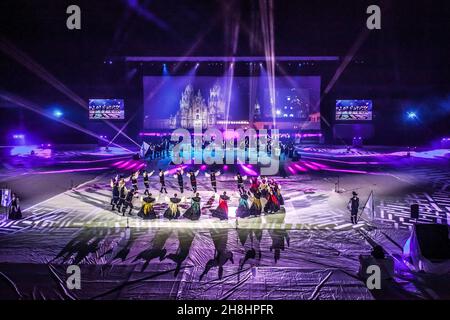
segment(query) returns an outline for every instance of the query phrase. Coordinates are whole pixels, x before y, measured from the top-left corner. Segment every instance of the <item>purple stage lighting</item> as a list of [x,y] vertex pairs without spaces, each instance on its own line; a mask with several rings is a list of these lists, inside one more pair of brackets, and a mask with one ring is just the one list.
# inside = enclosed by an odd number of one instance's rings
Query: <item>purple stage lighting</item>
[[238,165],[240,166],[243,171],[244,171],[246,175],[251,176],[258,176],[258,173],[254,170],[249,168],[245,165],[243,164]]

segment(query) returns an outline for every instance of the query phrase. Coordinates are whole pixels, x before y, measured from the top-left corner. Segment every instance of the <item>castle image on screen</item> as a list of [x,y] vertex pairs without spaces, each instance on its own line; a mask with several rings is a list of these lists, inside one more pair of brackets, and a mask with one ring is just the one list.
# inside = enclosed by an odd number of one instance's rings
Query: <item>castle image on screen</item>
[[320,77],[314,76],[291,77],[288,81],[285,77],[275,77],[275,99],[271,99],[266,77],[223,77],[201,76],[194,77],[184,76],[143,76],[144,98],[144,129],[168,129],[183,128],[187,129],[216,127],[226,122],[241,122],[247,124],[257,122],[272,122],[274,117],[280,122],[289,122],[295,124],[300,128],[320,130],[320,109],[319,105],[320,93]]

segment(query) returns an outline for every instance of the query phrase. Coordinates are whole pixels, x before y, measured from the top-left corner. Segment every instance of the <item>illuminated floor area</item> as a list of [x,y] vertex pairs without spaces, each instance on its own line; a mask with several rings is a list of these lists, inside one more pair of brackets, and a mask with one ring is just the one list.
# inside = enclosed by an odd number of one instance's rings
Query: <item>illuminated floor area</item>
[[[218,177],[218,192],[226,190],[229,195],[230,219],[224,222],[211,217],[208,211],[219,202],[203,172],[198,177],[200,195],[202,199],[202,215],[199,221],[159,219],[145,222],[134,215],[127,218],[109,210],[110,190],[108,183],[111,173],[102,173],[94,179],[37,204],[24,211],[24,219],[17,221],[3,220],[0,224],[0,282],[4,288],[0,292],[0,298],[15,299],[295,299],[416,299],[449,298],[446,288],[450,285],[442,278],[424,278],[405,269],[401,262],[402,247],[414,222],[410,217],[410,203],[420,203],[420,222],[450,224],[450,199],[448,163],[442,160],[397,159],[395,166],[376,159],[342,159],[345,163],[330,161],[335,159],[308,159],[305,154],[300,162],[285,164],[297,173],[277,178],[281,184],[285,201],[285,213],[236,220],[234,214],[238,201],[235,182],[230,171]],[[368,290],[358,274],[361,255],[369,255],[374,243],[380,244],[396,261],[397,275],[380,293]],[[373,190],[374,215],[363,213],[360,223],[351,226],[346,205],[352,190],[357,191],[363,205]],[[70,264],[78,264],[83,272],[82,291],[69,291],[65,289],[66,268]],[[175,179],[167,177],[169,195],[179,191]],[[113,160],[113,167],[139,164],[124,160]],[[165,209],[164,197],[159,197],[156,207],[160,215]],[[153,194],[158,194],[159,184],[156,177],[151,177]],[[192,196],[192,191],[186,178],[186,197]],[[58,173],[47,173],[35,179],[55,177]],[[182,214],[189,205],[188,198],[181,208]],[[336,193],[336,183],[339,176],[339,189]]]
[[[285,200],[284,213],[236,220],[235,213],[239,198],[232,175],[227,173],[218,177],[218,192],[226,191],[231,198],[229,202],[229,221],[222,221],[211,217],[209,210],[215,208],[218,203],[218,195],[214,195],[208,179],[201,172],[198,178],[198,188],[201,197],[202,215],[199,221],[192,221],[185,219],[170,221],[162,218],[151,221],[144,221],[136,216],[138,211],[134,209],[133,216],[125,218],[117,212],[112,212],[109,205],[111,193],[109,185],[110,174],[104,174],[74,189],[59,194],[24,211],[24,219],[17,221],[0,221],[0,233],[10,233],[19,232],[24,229],[42,228],[87,227],[108,227],[157,228],[163,227],[176,228],[235,228],[274,229],[315,229],[336,230],[359,229],[366,223],[362,219],[358,225],[350,224],[348,211],[346,206],[353,190],[357,191],[361,200],[361,206],[367,201],[372,191],[375,211],[373,216],[361,215],[367,221],[375,221],[396,229],[409,229],[414,221],[410,221],[409,203],[419,203],[421,208],[420,222],[431,222],[448,224],[450,212],[448,181],[450,181],[449,172],[445,170],[445,163],[438,166],[410,167],[406,165],[403,169],[380,168],[376,171],[368,169],[348,170],[335,169],[325,164],[320,172],[312,170],[284,178],[276,177],[282,187],[282,193]],[[156,210],[160,217],[167,207],[165,195],[159,195],[157,177],[151,177],[151,190],[156,198]],[[189,207],[192,190],[188,181],[185,181],[185,200],[181,206],[181,214]],[[172,177],[167,177],[168,196],[176,192],[180,194],[177,183]],[[326,169],[339,170],[339,192],[336,192],[337,174]],[[34,176],[35,180],[42,179],[47,176]],[[139,199],[135,199],[135,206],[139,208]],[[140,183],[141,193],[144,186]]]
[[[325,181],[319,185],[321,179],[315,180],[306,177],[300,178],[296,177],[283,179],[283,194],[285,201],[285,213],[280,213],[236,220],[235,213],[239,198],[234,181],[230,175],[221,176],[218,183],[220,190],[226,190],[231,197],[229,204],[229,221],[224,221],[211,217],[209,209],[215,208],[218,203],[218,195],[214,194],[205,177],[199,184],[199,192],[202,199],[202,215],[199,221],[191,221],[187,219],[182,219],[170,221],[163,218],[151,221],[144,221],[136,216],[137,210],[133,210],[133,216],[124,217],[116,211],[112,212],[109,204],[111,192],[106,177],[97,179],[74,190],[65,192],[42,203],[25,210],[25,218],[3,227],[2,231],[7,232],[19,231],[23,228],[89,227],[108,227],[127,226],[139,228],[157,228],[161,227],[178,228],[233,228],[237,225],[241,228],[278,229],[333,229],[338,230],[359,227],[364,223],[354,226],[350,225],[346,207],[347,194],[338,194],[333,192],[331,184]],[[159,191],[154,193],[157,198],[155,209],[161,215],[167,207],[165,199],[165,194],[159,195]],[[185,200],[181,206],[182,214],[189,206],[192,191],[189,186],[185,193]],[[169,196],[175,192],[179,193],[175,182],[168,182]],[[135,199],[135,205],[139,207],[139,199]],[[156,182],[153,189],[159,188]]]

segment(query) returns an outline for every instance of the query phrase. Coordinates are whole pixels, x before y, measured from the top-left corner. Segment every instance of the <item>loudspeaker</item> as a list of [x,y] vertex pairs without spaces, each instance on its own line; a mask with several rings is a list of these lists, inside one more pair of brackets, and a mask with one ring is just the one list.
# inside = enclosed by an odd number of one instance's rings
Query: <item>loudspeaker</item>
[[419,217],[419,205],[417,204],[411,204],[410,208],[411,216],[412,219],[418,219]]

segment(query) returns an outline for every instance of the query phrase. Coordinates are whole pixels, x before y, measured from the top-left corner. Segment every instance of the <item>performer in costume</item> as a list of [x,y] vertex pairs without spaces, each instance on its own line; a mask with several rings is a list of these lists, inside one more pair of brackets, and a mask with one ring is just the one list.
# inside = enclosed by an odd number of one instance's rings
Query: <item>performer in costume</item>
[[240,193],[240,197],[238,207],[236,211],[236,216],[240,218],[244,218],[249,216],[250,214],[249,206],[248,201],[249,198],[247,194],[245,193]]
[[273,191],[276,196],[278,200],[278,202],[280,206],[284,205],[284,200],[281,193],[281,187],[276,181],[272,179],[272,185]]
[[139,171],[137,171],[130,176],[130,177],[133,189],[135,190],[133,191],[137,191],[138,189],[138,183]]
[[244,194],[245,193],[244,182],[247,178],[247,176],[243,176],[238,172],[236,176],[235,177],[236,182],[237,180],[237,185],[239,192],[240,193]]
[[352,198],[350,198],[350,199],[347,206],[351,214],[351,223],[353,224],[357,224],[358,215],[359,207],[359,200],[358,195],[354,190],[352,193]]
[[112,192],[112,196],[111,203],[112,207],[111,210],[113,211],[115,210],[115,206],[118,206],[119,201],[120,197],[119,182],[117,178],[115,179],[111,179],[110,186],[111,184]]
[[195,171],[195,172],[191,170],[191,171],[187,173],[187,174],[190,179],[191,185],[194,193],[198,192],[197,191],[197,185],[196,176],[198,175],[199,171],[200,170]]
[[253,194],[257,192],[259,188],[259,184],[258,177],[252,177],[251,181],[251,185],[250,190]]
[[261,194],[259,190],[256,190],[256,192],[254,192],[252,198],[251,197],[252,203],[252,204],[250,208],[250,215],[259,216],[261,215],[262,209],[261,198]]
[[150,186],[149,181],[149,177],[153,175],[154,171],[151,171],[149,174],[145,169],[143,172],[143,180],[145,188],[144,194],[147,195],[149,195],[149,190]]
[[20,207],[20,201],[18,196],[14,193],[13,193],[10,201],[8,204],[8,209],[9,207],[8,214],[8,219],[15,220],[21,219],[22,217],[22,215]]
[[142,198],[142,203],[140,211],[138,212],[138,216],[144,219],[144,220],[151,219],[156,219],[157,217],[156,212],[155,214],[154,206],[155,198],[153,198],[151,193],[149,193],[146,197]]
[[210,173],[206,173],[205,171],[205,176],[208,177],[210,177],[211,185],[215,193],[217,193],[217,182],[216,177],[220,175],[221,174],[220,171],[210,171]]
[[260,186],[259,186],[262,197],[267,198],[268,192],[268,187],[267,180],[265,178],[261,178],[261,181]]
[[167,201],[169,206],[166,211],[165,211],[163,216],[168,219],[170,220],[179,218],[180,214],[179,208],[178,207],[182,199],[178,198],[176,193],[175,192],[174,197],[170,198],[166,197],[166,201]]
[[269,187],[267,193],[267,202],[264,207],[264,212],[271,214],[271,213],[275,213],[279,211],[280,207],[278,200],[275,194],[273,193],[272,188]]
[[221,196],[220,196],[219,200],[219,204],[217,208],[209,211],[213,212],[212,213],[212,216],[215,217],[219,218],[220,220],[224,220],[228,219],[228,206],[227,202],[230,198],[226,195],[226,191],[225,190]]
[[191,220],[197,220],[199,219],[201,214],[200,203],[201,199],[199,195],[199,193],[196,193],[195,197],[192,197],[191,200],[191,206],[187,209],[183,215],[183,217],[187,218]]
[[163,191],[163,189],[166,194],[167,194],[167,192],[165,184],[165,175],[169,172],[165,171],[165,172],[160,169],[159,170],[159,177],[161,186],[160,191],[161,194]]
[[117,208],[119,212],[121,211],[121,207],[125,204],[126,198],[127,193],[128,191],[125,185],[125,181],[122,177],[119,182],[119,200],[117,206]]
[[177,179],[181,194],[184,190],[183,173],[184,173],[182,169],[179,169],[173,177]]
[[125,216],[125,213],[128,208],[129,208],[128,216],[129,215],[133,215],[131,214],[133,207],[133,203],[132,203],[136,190],[133,188],[127,192],[126,196],[122,209],[123,216]]

